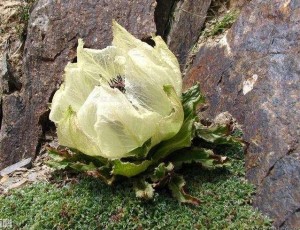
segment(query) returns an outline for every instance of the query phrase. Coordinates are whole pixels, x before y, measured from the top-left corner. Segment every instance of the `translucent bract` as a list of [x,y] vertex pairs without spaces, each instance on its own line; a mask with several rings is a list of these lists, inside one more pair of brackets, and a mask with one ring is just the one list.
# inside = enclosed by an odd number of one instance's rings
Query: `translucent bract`
[[[79,40],[77,51],[77,63],[69,63],[65,69],[64,82],[54,96],[51,107],[50,118],[56,125],[59,143],[64,146],[78,150],[85,154],[92,156],[99,156],[109,159],[118,159],[138,154],[146,156],[150,149],[162,141],[170,139],[177,134],[183,123],[184,115],[181,102],[182,86],[182,79],[177,59],[168,48],[160,36],[154,37],[155,46],[153,47],[135,38],[117,23],[113,21],[113,41],[111,46],[101,50],[83,48],[83,41]],[[124,79],[124,91],[110,83],[118,77]]]

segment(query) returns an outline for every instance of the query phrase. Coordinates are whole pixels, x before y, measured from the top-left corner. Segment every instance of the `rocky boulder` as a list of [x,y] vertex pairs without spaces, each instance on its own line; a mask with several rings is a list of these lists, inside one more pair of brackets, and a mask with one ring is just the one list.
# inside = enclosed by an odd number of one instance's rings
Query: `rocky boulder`
[[253,0],[244,7],[238,20],[222,39],[213,43],[203,43],[191,69],[184,80],[186,88],[199,80],[203,91],[207,96],[210,106],[207,114],[212,117],[223,111],[229,111],[243,126],[245,138],[250,144],[246,158],[247,178],[256,185],[258,190],[253,204],[276,221],[274,223],[275,228],[294,229],[300,227],[300,196],[299,192],[300,186],[300,118],[300,2],[296,0]]
[[[125,0],[103,1],[98,0],[72,1],[39,0],[31,13],[28,30],[28,34],[24,51],[24,72],[22,82],[22,88],[8,94],[2,95],[1,121],[0,144],[0,169],[17,162],[21,159],[35,156],[39,150],[44,137],[45,132],[51,127],[48,122],[48,103],[61,82],[64,68],[67,62],[75,60],[76,55],[77,38],[83,38],[87,47],[100,49],[105,47],[111,43],[112,38],[111,25],[112,19],[116,20],[125,27],[132,33],[139,38],[146,39],[157,31],[154,21],[154,12],[156,4],[156,0]],[[8,77],[8,72],[3,70],[3,79]]]
[[174,0],[157,0],[157,7],[155,11],[155,20],[157,27],[157,34],[163,37],[167,43],[171,51],[175,54],[179,61],[182,70],[184,70],[187,60],[190,51],[198,40],[205,22],[207,18],[208,11],[211,6],[212,0],[186,0],[182,1]]
[[167,41],[168,46],[177,57],[181,65],[181,69],[183,69],[186,63],[189,52],[197,41],[200,35],[203,26],[206,20],[207,12],[211,4],[211,0],[192,0],[187,1],[180,1],[175,5],[173,10],[168,32]]

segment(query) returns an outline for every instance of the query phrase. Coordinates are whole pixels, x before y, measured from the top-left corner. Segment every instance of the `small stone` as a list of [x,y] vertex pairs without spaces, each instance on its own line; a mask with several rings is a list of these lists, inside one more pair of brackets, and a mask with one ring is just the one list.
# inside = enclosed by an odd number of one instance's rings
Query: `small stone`
[[214,123],[224,125],[231,125],[229,124],[233,121],[233,117],[232,116],[229,112],[225,111],[227,112],[223,112],[217,115],[214,120]]
[[[18,170],[20,170],[20,168],[27,167],[31,166],[32,158],[28,158],[23,160],[17,163],[5,168],[4,169],[0,171],[0,175],[3,176],[9,174]],[[22,169],[21,170],[22,172]]]
[[6,189],[9,190],[13,189],[18,188],[23,185],[27,182],[29,181],[27,179],[23,179],[11,185]]
[[42,164],[42,162],[37,162],[36,164],[35,162],[35,167],[43,165]]
[[1,178],[0,183],[1,184],[2,184],[6,182],[9,178],[9,176],[7,175],[5,175]]
[[29,174],[27,178],[28,178],[29,181],[33,182],[37,180],[38,175],[35,171],[34,173]]

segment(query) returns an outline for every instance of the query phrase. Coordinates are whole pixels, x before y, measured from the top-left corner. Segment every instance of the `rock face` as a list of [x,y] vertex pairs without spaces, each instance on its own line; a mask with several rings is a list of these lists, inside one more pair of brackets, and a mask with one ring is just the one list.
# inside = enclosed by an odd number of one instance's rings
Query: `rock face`
[[243,10],[238,20],[223,39],[213,44],[203,44],[194,62],[193,66],[184,80],[186,88],[198,81],[202,84],[202,89],[207,96],[210,106],[208,113],[212,117],[223,111],[229,111],[243,126],[245,138],[250,144],[246,158],[247,176],[257,187],[258,191],[254,201],[254,205],[275,220],[274,226],[288,229],[297,229],[300,225],[300,145],[300,25],[300,2],[296,0],[252,0]]
[[155,20],[157,32],[157,34],[166,39],[167,36],[170,28],[171,18],[170,16],[172,15],[175,7],[178,0],[167,0],[169,1],[163,0],[155,0],[157,1],[157,5],[155,11]]
[[[111,26],[112,19],[116,20],[136,36],[140,38],[147,38],[156,32],[154,20],[154,12],[156,4],[155,0],[98,0],[70,1],[40,0],[34,8],[30,19],[24,53],[24,73],[21,90],[2,97],[2,103],[1,118],[2,123],[0,137],[0,169],[1,169],[22,159],[33,156],[39,151],[41,141],[48,126],[48,108],[47,104],[58,87],[62,79],[63,70],[67,62],[74,60],[76,54],[77,38],[83,38],[87,47],[100,49],[105,47],[110,44],[112,39]],[[7,76],[7,72],[2,71],[4,75]]]
[[157,27],[157,34],[163,37],[167,43],[170,49],[177,57],[180,64],[182,70],[184,69],[187,59],[189,52],[193,47],[197,41],[200,35],[203,26],[207,18],[207,14],[208,10],[211,5],[212,0],[167,0],[157,0],[157,7],[155,11],[155,20]]
[[207,12],[211,3],[211,0],[187,0],[183,1],[180,1],[174,6],[173,19],[170,26],[170,30],[167,37],[167,43],[170,49],[177,57],[181,65],[181,69],[183,69],[185,63],[190,50],[197,41],[199,37],[203,26],[206,19]]

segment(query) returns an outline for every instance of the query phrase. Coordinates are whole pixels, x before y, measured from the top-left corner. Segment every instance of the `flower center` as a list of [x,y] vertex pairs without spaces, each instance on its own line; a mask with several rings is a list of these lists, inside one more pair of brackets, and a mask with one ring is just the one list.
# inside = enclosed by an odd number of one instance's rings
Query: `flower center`
[[122,92],[123,93],[125,93],[126,92],[125,87],[125,77],[123,77],[120,75],[118,75],[118,76],[110,80],[109,84],[111,88],[116,88]]

